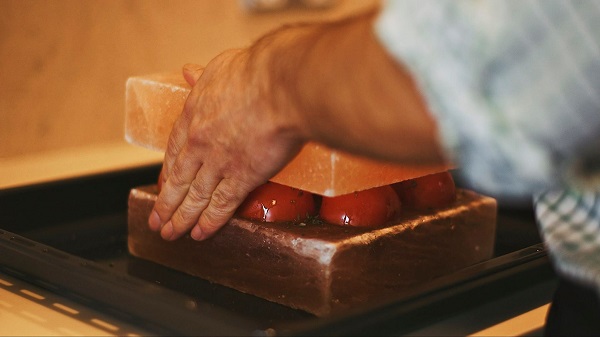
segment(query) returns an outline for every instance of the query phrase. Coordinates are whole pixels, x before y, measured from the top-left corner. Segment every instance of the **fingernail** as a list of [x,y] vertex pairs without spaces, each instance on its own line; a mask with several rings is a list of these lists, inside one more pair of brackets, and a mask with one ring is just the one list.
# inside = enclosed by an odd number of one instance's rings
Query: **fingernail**
[[173,226],[171,221],[169,221],[162,227],[161,232],[161,237],[166,240],[170,240],[173,234]]
[[203,234],[201,229],[197,224],[192,230],[190,234],[191,238],[197,241],[203,240],[202,239],[202,234]]
[[148,219],[149,227],[152,231],[158,231],[161,227],[161,220],[157,212],[156,211],[152,211]]

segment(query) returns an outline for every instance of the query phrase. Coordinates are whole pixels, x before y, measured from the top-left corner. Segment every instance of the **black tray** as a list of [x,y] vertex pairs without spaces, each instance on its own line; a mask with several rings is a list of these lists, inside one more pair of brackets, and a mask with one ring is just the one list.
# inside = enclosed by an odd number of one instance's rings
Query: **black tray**
[[22,279],[142,327],[151,333],[179,335],[303,335],[404,334],[455,314],[458,309],[465,310],[552,279],[554,275],[537,231],[530,206],[500,206],[495,252],[493,259],[415,287],[384,302],[371,304],[343,314],[320,318],[201,280],[156,264],[132,257],[127,251],[126,240],[127,199],[130,188],[155,182],[161,167],[154,165],[145,167],[10,189],[0,190],[0,271]]

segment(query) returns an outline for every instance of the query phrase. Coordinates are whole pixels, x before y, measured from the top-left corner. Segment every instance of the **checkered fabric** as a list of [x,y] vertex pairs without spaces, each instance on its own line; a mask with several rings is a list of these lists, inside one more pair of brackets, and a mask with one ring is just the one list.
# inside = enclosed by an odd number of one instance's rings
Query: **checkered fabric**
[[600,285],[596,270],[600,270],[600,238],[598,197],[600,192],[600,1],[520,0],[400,0],[386,2],[375,26],[377,35],[390,54],[411,71],[439,125],[441,138],[449,159],[458,164],[472,188],[499,198],[535,198],[540,228],[558,269],[568,274]]
[[565,274],[573,277],[578,280],[600,286],[600,195],[594,191],[579,191],[571,189],[547,191],[536,196],[536,215],[539,221],[541,232],[548,249],[552,252],[557,268]]

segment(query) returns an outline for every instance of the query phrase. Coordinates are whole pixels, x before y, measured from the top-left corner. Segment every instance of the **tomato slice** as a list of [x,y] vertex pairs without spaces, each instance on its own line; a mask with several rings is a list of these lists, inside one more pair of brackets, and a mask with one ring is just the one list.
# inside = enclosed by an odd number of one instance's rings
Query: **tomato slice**
[[268,222],[301,221],[316,215],[316,205],[314,196],[311,193],[283,185],[271,182],[267,182],[250,193],[237,211],[237,215],[247,219]]
[[454,181],[451,174],[447,171],[416,178],[397,183],[392,185],[398,194],[403,205],[407,208],[422,210],[446,207],[451,204],[456,200],[456,189]]
[[333,197],[323,197],[320,212],[321,219],[329,223],[339,225],[346,225],[359,227],[370,226],[377,226],[382,225],[400,214],[401,207],[401,203],[397,194],[390,186],[384,186]]

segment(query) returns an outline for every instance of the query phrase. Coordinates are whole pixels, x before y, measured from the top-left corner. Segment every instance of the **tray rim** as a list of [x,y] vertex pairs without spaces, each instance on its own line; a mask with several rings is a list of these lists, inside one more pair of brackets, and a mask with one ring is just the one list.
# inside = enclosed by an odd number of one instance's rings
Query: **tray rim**
[[[540,243],[514,252],[499,256],[426,284],[412,295],[399,300],[392,299],[388,302],[358,309],[343,315],[317,319],[290,325],[286,330],[255,330],[253,323],[235,314],[223,313],[225,318],[237,320],[235,326],[241,330],[229,331],[221,330],[213,324],[213,319],[201,322],[194,320],[198,324],[182,325],[179,318],[173,322],[160,321],[154,316],[147,317],[143,312],[133,313],[141,322],[153,324],[157,331],[165,331],[185,335],[197,335],[199,329],[212,325],[211,335],[220,334],[249,334],[266,335],[327,334],[352,333],[351,328],[361,329],[386,319],[435,304],[436,301],[460,297],[474,289],[496,288],[498,279],[516,277],[531,271],[544,270],[539,276],[544,280],[553,277],[545,247]],[[88,275],[82,275],[88,278],[103,275],[105,285],[113,284],[115,275],[105,274],[101,265],[32,240],[5,229],[5,224],[0,217],[0,270],[10,273],[29,282],[35,282],[56,276],[56,267],[79,270],[83,268]],[[66,186],[84,186],[97,180],[104,182],[123,176],[145,175],[145,181],[153,182],[154,177],[160,169],[160,165],[150,165],[142,167],[55,181],[0,190],[0,200],[22,193],[34,196],[36,192],[48,190],[60,190]],[[58,284],[58,288],[65,296],[84,297],[88,289],[81,289],[72,283]],[[103,306],[101,298],[96,298],[97,305]],[[522,284],[513,286],[514,290],[527,284]],[[141,183],[132,181],[130,188]],[[537,280],[526,280],[529,285]],[[182,297],[178,292],[173,298]],[[49,289],[55,292],[57,285],[53,284],[54,289]],[[457,279],[467,274],[467,278]],[[131,283],[136,284],[137,279]],[[65,253],[69,258],[64,258]]]

